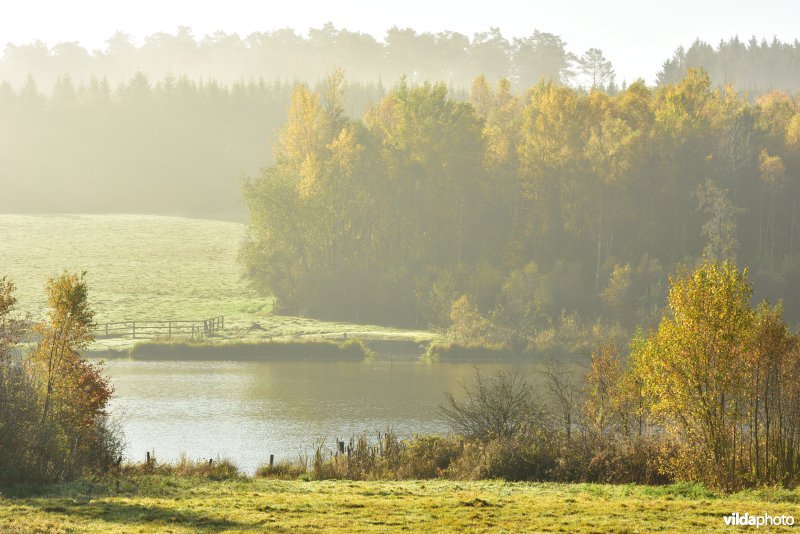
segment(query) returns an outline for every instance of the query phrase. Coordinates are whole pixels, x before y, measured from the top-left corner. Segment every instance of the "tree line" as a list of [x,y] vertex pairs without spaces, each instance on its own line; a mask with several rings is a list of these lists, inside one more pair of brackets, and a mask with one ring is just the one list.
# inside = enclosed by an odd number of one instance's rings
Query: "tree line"
[[[516,89],[527,88],[543,79],[586,88],[601,87],[615,91],[620,84],[615,78],[613,66],[596,46],[584,51],[570,50],[561,36],[537,30],[517,38],[506,38],[497,27],[468,36],[457,32],[418,32],[410,28],[390,27],[382,40],[328,23],[303,35],[290,28],[252,33],[246,36],[221,31],[197,37],[189,27],[179,26],[174,33],[160,32],[146,36],[138,45],[129,34],[118,32],[111,36],[102,50],[89,50],[75,42],[62,42],[50,46],[40,41],[23,44],[7,44],[0,59],[0,79],[20,88],[30,75],[48,92],[61,77],[70,76],[79,83],[88,83],[91,78],[106,79],[112,85],[126,82],[139,72],[147,73],[152,79],[186,76],[196,81],[213,79],[224,85],[263,79],[280,82],[304,81],[312,85],[322,80],[335,68],[345,69],[353,83],[374,84],[396,80],[405,75],[413,82],[442,81],[453,87],[467,89],[475,76],[482,73],[493,83],[502,78],[508,78]],[[697,38],[688,48],[681,46],[664,62],[656,80],[657,86],[678,83],[692,67],[708,71],[715,85],[732,85],[737,91],[761,94],[774,90],[796,91],[800,85],[796,66],[800,49],[800,43],[752,37],[744,40],[736,36],[713,45]]]
[[457,32],[419,33],[410,28],[390,27],[382,41],[368,34],[341,29],[328,22],[320,28],[311,28],[306,37],[289,28],[255,33],[245,36],[220,32],[196,38],[190,27],[178,27],[175,33],[160,32],[147,36],[139,47],[128,34],[118,32],[108,39],[104,50],[88,50],[73,42],[59,43],[51,47],[39,41],[23,45],[8,44],[0,61],[0,78],[21,86],[30,74],[43,86],[50,87],[64,74],[86,83],[93,76],[107,79],[113,84],[126,81],[141,70],[155,79],[185,76],[198,80],[216,79],[224,85],[255,79],[317,83],[335,68],[344,68],[353,81],[368,84],[395,80],[404,75],[415,81],[442,81],[454,87],[467,88],[477,74],[482,73],[492,80],[505,77],[526,88],[542,78],[585,85],[611,83],[614,69],[597,48],[577,53],[569,52],[560,36],[536,30],[520,38],[506,39],[497,27],[469,36]]
[[[50,92],[44,91],[31,76],[18,90],[7,83],[0,83],[0,159],[0,174],[5,194],[0,197],[0,210],[7,212],[150,213],[242,220],[238,181],[244,173],[254,173],[270,162],[268,143],[283,121],[293,85],[255,80],[226,86],[214,80],[200,82],[184,77],[168,77],[154,81],[141,72],[115,86],[99,77],[81,83],[68,76],[59,78]],[[346,97],[348,111],[357,115],[385,94],[382,86],[350,84]]]
[[708,72],[714,84],[720,86],[731,85],[741,92],[747,92],[754,96],[776,90],[797,92],[800,85],[800,71],[797,67],[800,57],[800,41],[783,42],[776,38],[769,42],[765,39],[759,40],[754,36],[745,42],[737,37],[720,41],[716,47],[698,39],[687,48],[679,47],[671,58],[666,60],[657,76],[658,86],[677,83],[684,77],[690,68],[702,68]]
[[759,297],[786,298],[785,311],[792,322],[800,318],[794,281],[798,275],[800,116],[797,99],[776,91],[750,102],[729,88],[715,89],[705,71],[691,70],[681,82],[653,90],[640,81],[615,95],[542,82],[519,96],[504,79],[494,87],[483,77],[474,80],[468,102],[451,98],[444,84],[399,84],[360,119],[348,118],[343,107],[343,74],[334,74],[320,91],[300,85],[293,92],[288,119],[274,147],[274,164],[245,183],[243,195],[249,214],[249,237],[241,256],[254,286],[276,297],[281,310],[351,320],[447,328],[462,342],[499,343],[538,350],[560,347],[571,352],[587,352],[593,341],[611,335],[625,340],[637,326],[654,326],[661,314],[667,276],[680,264],[691,266],[702,260],[736,259],[750,267]]
[[[453,34],[418,34],[411,30],[390,29],[385,42],[327,25],[302,37],[289,30],[243,37],[219,35],[197,39],[185,27],[172,34],[156,34],[137,47],[125,34],[111,38],[107,50],[90,52],[73,43],[8,45],[0,62],[0,158],[0,177],[11,190],[0,198],[0,209],[9,212],[129,212],[195,216],[243,220],[245,215],[239,200],[239,178],[272,163],[268,149],[285,119],[295,80],[303,80],[318,90],[336,65],[344,66],[350,79],[345,92],[346,115],[358,118],[384,97],[403,74],[409,87],[443,79],[451,97],[467,101],[474,76],[482,71],[491,86],[500,78],[508,79],[512,94],[525,100],[525,91],[542,80],[573,86],[581,93],[602,89],[612,97],[619,91],[612,64],[594,47],[580,55],[569,53],[559,37],[539,32],[509,41],[495,30],[470,38]],[[796,44],[744,42],[733,39],[714,49],[699,42],[666,62],[659,77],[658,87],[678,84],[692,66],[701,65],[709,71],[712,87],[733,84],[735,91],[750,90],[749,98],[767,98],[770,89],[796,90],[795,69]],[[378,64],[351,59],[374,47]],[[357,46],[360,38],[372,42],[370,46]]]

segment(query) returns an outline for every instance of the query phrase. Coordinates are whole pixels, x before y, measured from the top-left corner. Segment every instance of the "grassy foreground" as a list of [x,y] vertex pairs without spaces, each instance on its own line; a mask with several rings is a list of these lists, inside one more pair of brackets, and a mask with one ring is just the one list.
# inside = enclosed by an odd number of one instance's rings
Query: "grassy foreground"
[[217,482],[198,478],[145,475],[102,484],[83,482],[50,486],[36,495],[0,496],[0,532],[202,532],[315,531],[351,532],[356,531],[437,531],[664,532],[717,532],[744,527],[725,527],[722,516],[733,512],[776,515],[787,514],[800,518],[800,492],[781,490],[740,493],[723,498],[691,484],[662,487],[537,483],[426,481],[387,482],[239,480]]

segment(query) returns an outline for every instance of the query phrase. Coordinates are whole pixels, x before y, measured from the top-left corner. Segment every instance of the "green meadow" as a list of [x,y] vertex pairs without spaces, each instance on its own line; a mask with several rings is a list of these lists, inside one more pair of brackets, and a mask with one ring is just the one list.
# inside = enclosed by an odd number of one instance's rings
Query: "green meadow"
[[[255,295],[242,278],[242,268],[237,259],[238,249],[245,236],[245,226],[235,222],[143,215],[0,215],[0,273],[11,278],[16,285],[20,309],[36,319],[43,315],[45,306],[44,289],[47,279],[63,271],[86,272],[90,286],[90,302],[96,313],[96,322],[180,320],[198,320],[223,315],[227,326],[217,341],[255,341],[303,338],[340,338],[345,334],[365,339],[425,342],[439,338],[429,331],[412,331],[375,325],[322,321],[308,318],[272,315],[272,298]],[[108,348],[128,350],[137,340],[113,339],[97,340],[93,350]]]
[[[723,516],[734,512],[756,514],[800,516],[800,491],[768,490],[721,496],[694,485],[677,485],[661,487],[586,484],[430,481],[289,481],[258,479],[218,481],[189,477],[146,475],[99,483],[82,481],[52,485],[34,493],[18,493],[0,498],[0,530],[7,532],[141,532],[145,533],[234,532],[350,532],[372,531],[439,532],[560,532],[583,533],[626,532],[721,532],[745,527],[725,527]],[[764,531],[788,531],[788,528],[771,528]]]

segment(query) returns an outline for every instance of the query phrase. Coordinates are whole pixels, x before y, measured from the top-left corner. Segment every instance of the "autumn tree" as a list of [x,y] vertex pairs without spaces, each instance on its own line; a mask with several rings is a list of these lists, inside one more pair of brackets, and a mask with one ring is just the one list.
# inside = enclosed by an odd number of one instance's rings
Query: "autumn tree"
[[728,197],[727,191],[721,189],[711,180],[707,180],[705,184],[697,189],[697,196],[699,207],[710,217],[700,231],[709,240],[703,251],[704,258],[711,261],[735,260],[736,251],[738,244],[736,237],[736,216],[738,212]]
[[8,362],[12,355],[12,351],[19,342],[22,336],[23,330],[23,321],[14,315],[17,302],[14,283],[6,277],[0,277],[0,362]]
[[276,144],[275,163],[244,185],[244,198],[250,214],[249,238],[242,252],[249,278],[260,291],[277,298],[279,311],[417,326],[450,327],[452,303],[465,295],[477,313],[506,335],[505,344],[531,351],[584,348],[613,331],[617,340],[657,323],[671,266],[734,258],[754,267],[757,296],[785,297],[784,312],[794,322],[800,315],[793,280],[800,272],[796,242],[800,231],[800,158],[795,135],[796,102],[780,92],[749,101],[729,88],[715,88],[706,72],[691,69],[679,83],[650,89],[640,80],[618,93],[576,90],[554,82],[541,82],[522,94],[509,77],[492,84],[483,76],[474,80],[467,103],[447,86],[403,80],[359,119],[345,115],[345,83],[340,72],[315,88],[297,87],[292,98],[288,121]]
[[671,459],[667,469],[676,477],[703,481],[729,488],[737,482],[731,475],[730,468],[739,443],[733,429],[740,423],[743,415],[739,401],[745,397],[746,377],[743,365],[748,353],[750,331],[754,318],[749,302],[751,292],[746,276],[731,263],[708,263],[696,271],[673,280],[669,296],[669,315],[663,318],[658,328],[638,350],[635,356],[646,393],[652,401],[652,410],[660,420],[670,439],[679,441],[680,454]]
[[84,274],[80,275],[65,273],[47,281],[48,310],[46,321],[36,325],[35,330],[39,337],[39,343],[29,356],[29,363],[38,394],[36,441],[34,451],[37,476],[44,478],[65,478],[74,476],[87,467],[110,465],[109,451],[104,447],[102,434],[107,431],[105,418],[112,389],[107,378],[102,375],[101,368],[83,359],[82,354],[93,340],[94,312],[88,303],[88,287]]
[[39,340],[36,346],[26,354],[19,343],[23,337],[31,334],[26,324],[15,312],[16,301],[13,283],[0,277],[0,485],[22,482],[59,480],[107,470],[118,458],[121,448],[120,435],[109,423],[107,409],[112,389],[100,366],[84,359],[82,353],[93,339],[93,312],[88,303],[88,289],[84,276],[65,273],[47,282],[48,309],[46,319],[32,328]]
[[527,212],[532,219],[529,223],[534,229],[534,239],[548,250],[556,249],[564,235],[567,202],[566,193],[573,190],[571,180],[575,178],[578,162],[577,155],[583,152],[580,134],[581,101],[575,91],[549,83],[540,83],[532,91],[524,109],[525,115],[519,149],[521,179],[525,196],[531,201],[531,208]]
[[607,205],[610,200],[618,196],[617,191],[626,185],[635,151],[637,138],[641,133],[631,128],[625,120],[604,114],[599,123],[592,131],[586,144],[585,153],[596,179],[597,203],[597,255],[595,267],[595,290],[598,289],[601,265],[610,254],[610,246],[613,241],[613,226],[607,222],[609,217]]
[[618,401],[621,397],[619,390],[621,384],[624,371],[617,347],[611,342],[606,341],[601,343],[593,352],[590,367],[586,377],[584,412],[590,430],[599,435],[611,433],[612,427],[616,426],[615,416]]
[[[774,267],[775,247],[775,199],[777,194],[784,186],[785,166],[780,156],[771,156],[766,149],[762,149],[759,155],[759,168],[763,184],[769,198],[769,212],[765,222],[763,214],[763,200],[759,217],[759,262],[762,258],[767,257],[767,263],[770,269]],[[761,236],[769,236],[769,246],[766,242],[767,238]]]
[[748,374],[748,395],[742,402],[746,416],[738,430],[742,446],[737,461],[730,467],[744,473],[736,473],[749,482],[776,484],[792,484],[800,475],[800,428],[797,417],[800,413],[800,389],[797,378],[800,367],[798,356],[797,336],[793,335],[782,317],[782,307],[762,303],[756,310],[752,336],[752,347],[744,367]]
[[33,441],[32,424],[38,415],[34,403],[36,392],[33,384],[20,359],[14,355],[24,334],[24,324],[15,314],[17,302],[14,283],[4,277],[0,277],[0,485],[21,480],[26,473],[26,459],[30,454],[30,447]]

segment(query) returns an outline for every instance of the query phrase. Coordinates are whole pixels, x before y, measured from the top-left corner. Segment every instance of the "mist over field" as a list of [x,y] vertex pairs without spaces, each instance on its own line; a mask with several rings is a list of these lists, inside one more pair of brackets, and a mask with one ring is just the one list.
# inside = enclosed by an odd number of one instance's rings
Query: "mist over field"
[[[381,100],[404,76],[408,83],[443,82],[454,99],[468,101],[472,81],[481,74],[492,84],[506,78],[519,96],[543,79],[584,89],[601,88],[613,93],[635,81],[616,78],[612,64],[597,47],[581,51],[568,45],[569,37],[536,30],[520,38],[506,38],[497,27],[470,36],[455,32],[425,33],[409,28],[388,28],[383,39],[327,24],[302,35],[290,29],[240,35],[230,32],[196,36],[189,27],[149,35],[138,45],[125,32],[110,33],[104,50],[89,50],[72,41],[47,45],[42,42],[6,44],[0,63],[0,159],[0,176],[7,192],[0,199],[3,212],[140,213],[219,218],[244,222],[246,214],[240,200],[240,181],[273,162],[271,147],[286,119],[292,87],[299,82],[316,88],[339,67],[347,77],[342,110],[356,119]],[[691,66],[708,70],[714,87],[729,84],[752,99],[773,90],[796,91],[800,79],[795,66],[800,52],[796,43],[733,37],[715,46],[698,41],[687,48],[679,47],[671,58],[651,58],[653,65],[661,65],[657,86],[678,82]]]
[[[0,61],[0,530],[153,531],[245,531],[262,529],[391,530],[621,530],[713,531],[763,509],[759,522],[788,529],[800,511],[800,129],[800,42],[771,36],[678,39],[666,57],[651,57],[655,79],[621,77],[600,44],[576,47],[572,37],[534,29],[512,36],[486,19],[488,28],[474,33],[389,26],[382,37],[329,23],[309,28],[197,34],[188,26],[138,37],[112,31],[101,49],[45,39],[5,45]],[[374,498],[392,497],[391,510]]]

